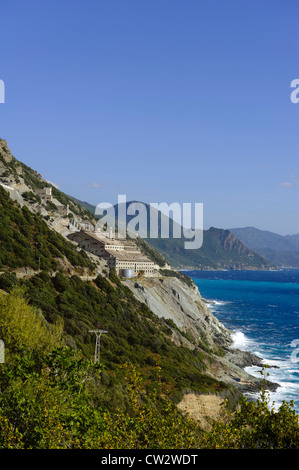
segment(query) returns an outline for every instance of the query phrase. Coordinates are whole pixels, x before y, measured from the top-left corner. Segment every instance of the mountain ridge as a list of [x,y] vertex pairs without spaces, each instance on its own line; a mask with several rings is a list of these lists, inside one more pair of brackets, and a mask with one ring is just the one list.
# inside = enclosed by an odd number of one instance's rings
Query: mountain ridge
[[[127,215],[127,207],[134,208],[134,204],[138,205],[140,202],[147,209],[144,224],[146,228],[141,237],[149,245],[159,252],[164,256],[171,266],[177,269],[270,269],[274,266],[262,256],[249,248],[238,239],[230,230],[212,227],[203,231],[203,244],[201,248],[195,249],[185,249],[184,242],[189,238],[185,238],[182,227],[164,214],[158,211],[158,228],[160,233],[162,219],[169,228],[169,238],[160,237],[151,239],[149,227],[150,227],[149,204],[136,201],[129,201],[124,208]],[[87,207],[94,214],[96,207],[74,198],[77,203]],[[118,203],[114,207],[115,220],[117,225],[119,207]],[[182,238],[171,237],[175,229],[177,233],[181,232]],[[128,222],[133,220],[134,216],[127,216]]]
[[265,258],[276,267],[299,267],[299,234],[289,235],[281,235],[274,232],[259,229],[255,227],[244,227],[242,228],[233,228],[229,230],[247,246]]
[[[38,182],[45,188],[50,188],[31,170],[18,165],[0,141],[0,205],[2,229],[0,233],[0,269],[4,271],[0,276],[0,336],[7,346],[6,367],[0,370],[1,390],[1,406],[0,427],[2,416],[20,433],[16,446],[21,442],[25,448],[39,448],[49,442],[62,446],[61,432],[67,433],[67,441],[69,446],[111,446],[116,433],[111,433],[111,423],[117,421],[126,431],[126,422],[132,427],[137,419],[135,445],[140,445],[140,424],[144,419],[144,403],[160,419],[172,418],[186,395],[215,396],[221,404],[226,399],[233,408],[243,393],[259,391],[264,381],[245,372],[243,364],[261,366],[263,361],[250,353],[234,350],[230,332],[213,315],[192,280],[187,285],[170,270],[171,275],[137,279],[136,282],[121,280],[112,269],[106,273],[88,253],[68,240],[66,234],[71,219],[75,218],[80,223],[82,213],[62,216],[55,200],[41,199]],[[29,340],[33,334],[32,323],[37,324],[38,319],[41,333],[43,329],[59,333],[59,349],[43,351],[37,339]],[[108,332],[101,342],[101,363],[91,371],[91,359],[94,354],[94,337],[89,332],[102,327]],[[133,402],[130,386],[133,380],[137,385],[137,373],[145,385],[141,389],[138,381],[138,398]],[[54,193],[61,205],[69,200],[67,195]],[[160,408],[163,399],[171,411],[168,415]],[[228,249],[233,242],[233,238],[224,238],[223,243]],[[159,432],[160,424],[150,425],[151,432]],[[56,419],[57,427],[48,418],[48,411]],[[211,426],[211,421],[204,413],[205,426]],[[155,402],[156,387],[160,387],[161,393]],[[278,385],[268,383],[269,389],[275,389]],[[37,423],[46,427],[46,437],[43,430]],[[148,427],[143,433],[148,436]]]
[[[96,225],[95,206],[71,196],[65,194],[43,178],[39,173],[15,158],[11,153],[5,140],[0,139],[0,184],[8,190],[13,198],[22,205],[26,205],[31,210],[41,215],[46,221],[49,226],[65,236],[71,232],[70,222],[78,226],[86,224]],[[150,238],[147,232],[141,235],[145,242],[163,256],[174,269],[270,269],[273,265],[260,254],[255,252],[244,244],[229,230],[213,228],[203,231],[203,246],[198,249],[184,249],[184,239],[172,237],[175,222],[169,217],[163,215],[159,212],[159,227],[161,223],[161,216],[170,226],[170,238]],[[51,200],[40,196],[42,191],[51,191]],[[114,205],[115,213],[118,214],[118,205]],[[127,203],[126,208],[135,202]],[[150,205],[142,203],[147,209]],[[146,221],[149,228],[148,219]]]

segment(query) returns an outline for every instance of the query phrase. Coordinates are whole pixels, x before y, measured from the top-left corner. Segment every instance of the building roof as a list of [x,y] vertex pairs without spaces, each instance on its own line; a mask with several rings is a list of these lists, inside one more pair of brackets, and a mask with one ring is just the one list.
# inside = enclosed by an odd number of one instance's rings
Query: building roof
[[100,235],[99,236],[96,232],[90,231],[81,230],[80,232],[77,232],[74,234],[76,238],[76,235],[82,235],[87,236],[103,244],[108,245],[114,245],[121,246],[123,245],[121,241],[111,239],[107,237]]
[[[95,232],[80,230],[82,231],[74,233],[75,238],[79,235],[85,235],[97,241],[105,246],[106,253],[115,258],[119,259],[121,261],[150,263],[154,264],[154,262],[145,255],[141,253],[139,249],[135,246],[133,242],[125,240],[119,240],[111,239],[102,235],[101,231],[99,235]],[[117,247],[119,246],[128,249],[109,248],[109,244],[112,248],[112,246]]]
[[112,256],[120,260],[120,261],[137,262],[145,262],[152,263],[154,264],[152,260],[151,260],[140,252],[133,253],[131,252],[127,252],[124,250],[109,250],[109,247],[104,250]]

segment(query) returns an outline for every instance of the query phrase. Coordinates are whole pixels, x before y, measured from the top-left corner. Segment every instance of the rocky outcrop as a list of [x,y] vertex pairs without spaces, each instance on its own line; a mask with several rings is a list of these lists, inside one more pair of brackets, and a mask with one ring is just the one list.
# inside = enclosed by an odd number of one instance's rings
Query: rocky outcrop
[[[252,365],[262,366],[262,361],[252,354],[234,349],[230,331],[223,326],[212,313],[194,284],[190,286],[176,277],[162,277],[142,278],[135,281],[123,281],[132,291],[138,300],[147,304],[151,311],[159,317],[169,320],[168,324],[172,335],[172,340],[178,347],[183,346],[198,352],[206,363],[205,373],[209,376],[230,385],[232,390],[240,393],[253,392],[258,392],[262,384],[262,379],[258,379],[245,372],[244,367]],[[0,183],[18,203],[43,217],[50,228],[58,232],[65,237],[74,230],[75,224],[79,225],[88,215],[78,204],[62,193],[55,192],[53,186],[47,182],[36,172],[14,158],[8,148],[6,141],[0,139]],[[228,231],[211,228],[206,234],[204,248],[206,255],[202,258],[198,252],[199,258],[186,258],[188,249],[183,252],[183,265],[198,266],[202,263],[202,267],[248,267],[248,260],[252,260],[251,267],[263,266],[263,259],[257,259],[255,255],[251,253]],[[98,258],[88,253],[97,264],[96,272],[101,274],[107,265]],[[66,204],[74,209],[71,219],[59,209]],[[189,402],[200,403],[194,397],[189,395]],[[31,274],[25,271],[18,273],[20,277]],[[268,389],[276,388],[275,384],[268,383]],[[173,247],[176,254],[180,251],[178,246]],[[201,404],[206,403],[207,399],[201,399]],[[168,250],[165,256],[172,252]],[[192,390],[185,393],[192,394]],[[175,239],[169,241],[175,243]]]
[[[172,320],[177,328],[172,328],[172,340],[179,346],[184,346],[193,350],[197,349],[205,358],[207,367],[206,374],[231,386],[241,393],[259,393],[264,381],[247,373],[244,368],[251,365],[263,367],[263,361],[250,352],[243,351],[234,348],[231,331],[226,328],[211,312],[206,301],[201,296],[195,284],[191,287],[179,279],[172,277],[159,277],[161,278],[141,279],[136,282],[131,280],[123,281],[131,290],[139,301],[144,302],[158,317]],[[273,390],[277,388],[276,384],[267,383],[267,388]]]
[[160,277],[138,280],[137,282],[125,281],[127,286],[130,287],[137,299],[145,303],[157,316],[171,320],[195,342],[190,345],[192,348],[201,341],[208,347],[213,349],[216,345],[221,346],[229,346],[232,342],[230,333],[217,319],[209,309],[207,305],[203,300],[196,286],[190,287],[179,279],[172,277]]

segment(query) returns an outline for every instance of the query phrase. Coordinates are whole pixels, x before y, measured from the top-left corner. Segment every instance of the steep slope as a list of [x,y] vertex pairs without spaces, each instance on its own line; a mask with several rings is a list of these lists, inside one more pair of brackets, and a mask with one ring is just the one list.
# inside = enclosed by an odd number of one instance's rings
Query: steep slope
[[[212,227],[208,230],[203,230],[203,245],[198,249],[186,249],[184,244],[187,239],[184,235],[182,227],[175,222],[168,216],[157,211],[156,217],[158,222],[158,238],[152,238],[150,232],[151,222],[149,205],[142,203],[146,210],[144,215],[138,213],[138,202],[132,201],[126,203],[126,208],[119,205],[114,205],[114,214],[117,226],[119,210],[127,213],[127,225],[134,219],[135,215],[128,215],[128,207],[134,214],[135,210],[140,222],[139,225],[144,226],[143,230],[139,228],[140,237],[149,245],[162,255],[172,267],[179,269],[267,269],[271,267],[271,263],[262,256],[246,246],[230,231]],[[166,227],[169,227],[169,238],[165,238],[161,237],[161,230],[162,220]],[[95,214],[96,208],[85,202],[81,202],[77,199],[74,200],[85,207]],[[181,233],[181,238],[177,238],[173,236],[174,232]]]
[[[0,287],[8,292],[14,287],[19,286],[26,289],[26,295],[31,305],[39,309],[48,323],[53,324],[59,320],[63,320],[67,344],[72,347],[78,348],[88,357],[93,357],[94,337],[88,332],[98,326],[108,330],[109,334],[103,339],[101,359],[107,370],[114,371],[116,366],[128,362],[135,364],[149,380],[154,368],[159,364],[165,386],[172,390],[173,397],[177,400],[185,390],[191,390],[197,393],[218,393],[232,396],[236,393],[229,382],[217,379],[217,374],[210,374],[210,364],[218,364],[219,354],[231,344],[229,332],[213,317],[204,304],[195,287],[189,287],[178,278],[162,278],[155,281],[166,289],[168,294],[156,290],[157,294],[154,305],[144,298],[138,298],[139,289],[131,288],[121,283],[117,276],[111,272],[109,280],[100,275],[88,281],[80,278],[80,269],[93,268],[84,252],[80,253],[60,235],[53,232],[36,214],[30,213],[27,208],[20,208],[17,203],[11,200],[4,189],[0,187],[0,207],[4,217],[6,231],[0,241],[0,252],[11,254],[3,259],[2,268],[5,272],[0,276]],[[31,262],[33,270],[19,276],[15,275],[20,265],[30,266]],[[59,257],[65,257],[68,261],[67,269],[57,264]],[[14,245],[9,253],[11,241],[23,243],[24,251],[19,251],[19,245]],[[36,268],[36,259],[39,254],[42,258],[41,271]],[[22,232],[30,229],[25,246]],[[167,314],[168,307],[173,311],[172,317]],[[192,297],[192,308],[187,306]],[[40,242],[43,250],[38,251]],[[123,395],[119,400],[126,400]],[[239,388],[241,383],[235,382]]]
[[[204,356],[207,367],[206,371],[207,375],[230,385],[243,393],[258,391],[262,384],[261,380],[257,380],[243,370],[246,365],[254,365],[261,366],[261,360],[250,353],[232,348],[231,332],[223,326],[211,312],[206,302],[201,296],[196,286],[192,284],[188,286],[178,278],[166,278],[146,279],[140,280],[136,283],[124,281],[137,299],[145,304],[160,318],[166,319],[169,325],[176,325],[184,334],[178,334],[177,328],[172,330],[172,338],[177,346],[183,346],[195,352],[199,349]],[[271,388],[276,389],[275,384],[267,384]]]
[[263,248],[270,248],[276,251],[299,251],[299,243],[298,236],[295,235],[291,236],[289,235],[285,236],[272,232],[258,229],[254,227],[245,227],[241,228],[233,228],[229,230],[236,235],[247,246],[252,249],[257,250]]
[[8,192],[0,185],[0,270],[8,270],[15,269],[19,273],[27,274],[27,272],[40,270],[53,271],[58,270],[72,272],[86,271],[90,273],[95,271],[96,266],[82,249],[78,251],[77,247],[70,243],[61,235],[55,231],[50,229],[46,223],[40,216],[35,213],[30,211],[26,206],[21,207],[17,202],[12,200]]
[[[66,344],[72,349],[81,351],[85,358],[93,358],[94,338],[89,331],[100,327],[110,332],[102,338],[101,362],[105,370],[105,387],[96,393],[100,406],[126,408],[126,381],[123,368],[127,362],[133,364],[146,380],[148,393],[157,381],[157,366],[164,393],[177,403],[181,400],[186,393],[213,394],[234,401],[243,391],[259,391],[261,381],[247,375],[242,369],[244,361],[248,364],[260,364],[260,360],[249,354],[233,351],[230,333],[213,317],[190,278],[188,283],[176,271],[177,277],[162,277],[151,280],[141,279],[138,286],[134,283],[122,283],[112,270],[107,278],[102,275],[97,263],[63,236],[55,223],[62,216],[53,208],[50,219],[41,213],[35,179],[31,186],[30,202],[26,201],[23,191],[25,175],[34,171],[25,169],[9,155],[6,159],[7,150],[2,140],[2,169],[9,163],[10,173],[7,189],[3,179],[0,191],[0,206],[3,223],[0,238],[1,270],[5,272],[0,277],[0,289],[10,292],[14,287],[21,287],[31,305],[48,324],[53,325],[62,320]],[[222,239],[223,249],[231,249],[236,241],[228,236]],[[247,256],[247,251],[239,244],[239,254]],[[17,171],[22,175],[18,183]]]
[[[0,287],[8,292],[14,287],[20,286],[26,289],[26,296],[32,305],[40,310],[50,324],[62,318],[68,343],[72,347],[79,348],[88,357],[93,357],[94,337],[88,332],[99,324],[110,332],[103,342],[102,360],[109,370],[114,370],[117,364],[134,363],[146,374],[150,374],[151,367],[158,363],[162,364],[162,375],[174,393],[181,392],[186,387],[196,390],[226,390],[227,386],[219,381],[210,379],[205,372],[206,367],[198,349],[196,355],[188,348],[178,348],[171,338],[173,328],[178,329],[174,324],[170,327],[164,320],[158,318],[144,303],[136,301],[130,290],[122,285],[118,277],[111,272],[109,280],[100,275],[90,276],[90,280],[86,281],[86,274],[93,274],[94,267],[84,251],[77,252],[76,247],[48,227],[46,223],[26,207],[21,208],[18,203],[12,200],[5,188],[0,188],[0,207],[3,224],[0,239],[0,249],[3,273],[0,277]],[[175,370],[180,370],[180,379],[176,377]],[[20,277],[19,268],[26,269]],[[41,259],[40,266],[37,258]]]
[[[106,348],[101,356],[109,369],[114,368],[113,364],[130,361],[138,364],[143,369],[152,363],[162,363],[162,374],[175,393],[188,389],[199,392],[227,390],[227,386],[232,384],[225,372],[221,373],[221,380],[218,381],[220,353],[231,348],[230,332],[221,325],[208,309],[190,278],[187,285],[185,278],[167,277],[139,280],[137,284],[133,282],[121,282],[116,275],[110,274],[110,281],[96,272],[95,268],[83,250],[77,251],[76,247],[50,228],[39,216],[12,200],[4,188],[0,188],[0,208],[3,224],[3,229],[0,236],[0,250],[3,273],[0,277],[0,288],[8,291],[17,285],[26,287],[26,294],[31,303],[42,312],[48,322],[55,323],[59,318],[63,319],[69,344],[81,349],[87,356],[92,357],[94,338],[87,332],[98,324],[110,332],[104,343]],[[218,373],[210,375],[210,366],[213,362]],[[234,385],[241,390],[243,383],[235,379]],[[177,375],[176,370],[180,370],[179,379]],[[240,378],[240,370],[235,376]]]
[[146,241],[161,253],[169,262],[173,266],[180,269],[266,269],[271,267],[271,264],[258,254],[248,248],[229,231],[211,227],[210,229],[203,232],[203,244],[201,248],[188,250],[183,247],[184,239],[146,239]]
[[64,235],[70,232],[69,227],[70,223],[79,224],[95,223],[93,214],[47,181],[37,172],[15,158],[11,153],[5,140],[0,139],[0,185],[8,191],[12,199],[16,200],[21,206],[26,206],[33,212],[42,216],[49,226]]

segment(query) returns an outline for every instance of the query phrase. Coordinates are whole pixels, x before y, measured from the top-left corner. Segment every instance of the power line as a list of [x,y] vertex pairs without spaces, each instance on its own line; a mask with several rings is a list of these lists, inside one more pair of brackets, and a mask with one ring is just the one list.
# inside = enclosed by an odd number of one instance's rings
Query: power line
[[89,330],[90,333],[95,333],[96,337],[95,350],[94,359],[94,363],[100,363],[100,339],[102,334],[107,333],[108,333],[108,331],[100,329],[95,329],[97,330]]

